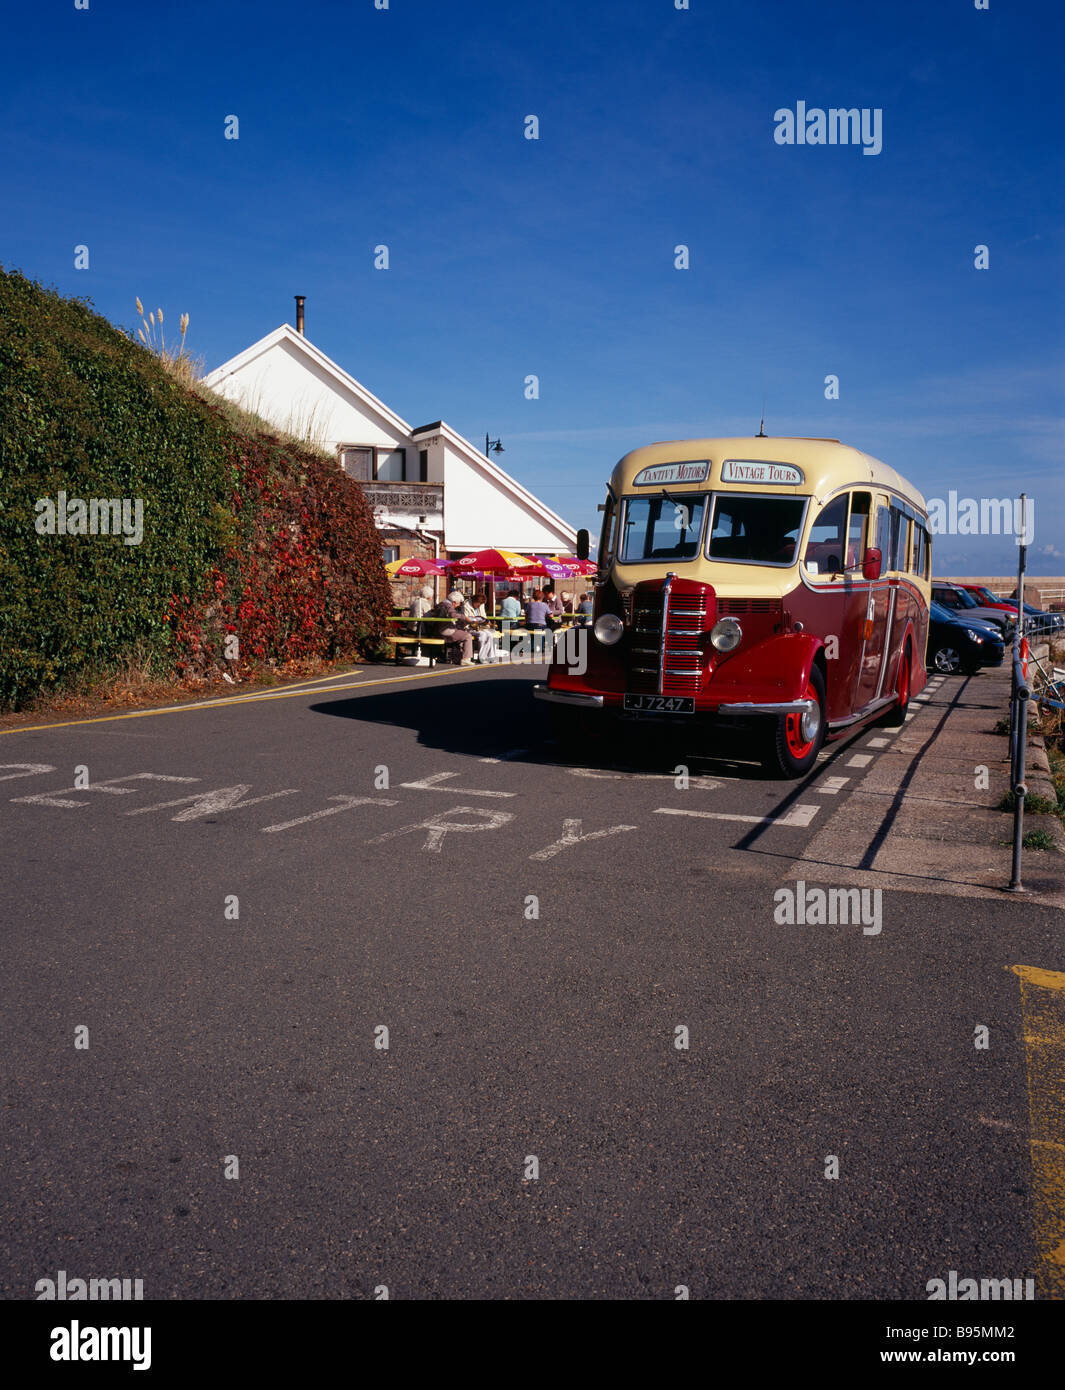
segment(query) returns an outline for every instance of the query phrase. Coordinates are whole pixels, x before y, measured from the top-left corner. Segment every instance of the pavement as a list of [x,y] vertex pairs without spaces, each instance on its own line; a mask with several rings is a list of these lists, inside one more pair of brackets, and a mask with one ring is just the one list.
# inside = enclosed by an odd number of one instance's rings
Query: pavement
[[[141,1277],[147,1298],[569,1298],[921,1299],[937,1277],[1035,1278],[1040,1297],[1065,1297],[1062,1083],[1065,983],[1059,861],[1026,855],[1029,898],[1002,893],[1009,817],[992,812],[1005,740],[988,732],[1003,710],[996,676],[938,680],[901,732],[867,729],[829,747],[800,783],[767,780],[738,743],[708,748],[631,737],[615,753],[562,760],[530,688],[543,669],[518,667],[403,673],[368,666],[335,681],[201,705],[0,733],[0,824],[5,942],[0,1041],[6,1061],[0,1152],[0,1294],[29,1299],[41,1278]],[[983,800],[971,784],[981,761],[993,774]]]
[[[1006,665],[971,678],[934,676],[913,703],[902,729],[875,729],[865,741],[878,754],[847,803],[821,827],[794,867],[797,875],[817,873],[822,880],[909,891],[928,890],[997,902],[1012,876],[1013,815],[999,809],[1010,787],[1009,739],[994,728],[1009,712],[1010,668]],[[1024,833],[1044,829],[1058,845],[1057,850],[1023,851],[1022,886],[1031,900],[1065,908],[1065,834],[1057,816],[1025,812]],[[1030,794],[1057,800],[1042,739],[1033,734],[1028,741],[1026,785]]]

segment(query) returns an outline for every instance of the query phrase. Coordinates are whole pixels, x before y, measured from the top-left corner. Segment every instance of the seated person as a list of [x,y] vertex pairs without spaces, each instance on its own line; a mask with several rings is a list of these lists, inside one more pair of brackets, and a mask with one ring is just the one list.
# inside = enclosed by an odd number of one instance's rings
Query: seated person
[[473,638],[468,626],[468,621],[463,612],[465,602],[461,591],[455,589],[437,607],[437,616],[449,619],[446,623],[442,624],[440,634],[445,644],[445,657],[452,660],[457,649],[461,652],[459,665],[472,665]]

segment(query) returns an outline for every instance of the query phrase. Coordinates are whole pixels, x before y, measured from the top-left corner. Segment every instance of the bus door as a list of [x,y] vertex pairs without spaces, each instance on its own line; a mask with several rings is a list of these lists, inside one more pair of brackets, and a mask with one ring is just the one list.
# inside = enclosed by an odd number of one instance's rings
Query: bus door
[[886,658],[884,663],[880,694],[892,694],[909,613],[908,590],[901,584],[898,575],[907,573],[910,568],[910,548],[915,519],[911,509],[907,504],[896,501],[892,504],[890,514],[890,552],[884,557],[884,570],[891,573],[890,627],[886,641]]
[[862,578],[862,563],[870,502],[870,493],[841,494],[829,502],[812,522],[804,553],[804,578],[807,589],[822,592],[823,598],[817,603],[816,624],[825,641],[827,656],[827,712],[829,720],[844,719],[853,712],[853,696],[857,683],[868,586]]
[[894,596],[893,587],[888,578],[892,554],[891,511],[889,498],[884,495],[874,495],[874,526],[866,532],[875,536],[874,544],[882,555],[881,578],[867,585],[866,608],[862,627],[858,682],[854,702],[854,712],[860,711],[877,698],[881,692],[884,679]]

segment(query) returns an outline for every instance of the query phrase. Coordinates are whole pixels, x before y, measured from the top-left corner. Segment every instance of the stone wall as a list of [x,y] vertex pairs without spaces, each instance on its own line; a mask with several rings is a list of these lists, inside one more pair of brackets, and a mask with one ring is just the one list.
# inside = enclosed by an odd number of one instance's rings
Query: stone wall
[[[1065,577],[1053,577],[1025,575],[1025,600],[1035,606],[1053,610],[1065,610]],[[986,585],[992,592],[1008,598],[1014,594],[1016,587],[1016,573],[1011,576],[974,576],[960,575],[938,576],[958,583]]]

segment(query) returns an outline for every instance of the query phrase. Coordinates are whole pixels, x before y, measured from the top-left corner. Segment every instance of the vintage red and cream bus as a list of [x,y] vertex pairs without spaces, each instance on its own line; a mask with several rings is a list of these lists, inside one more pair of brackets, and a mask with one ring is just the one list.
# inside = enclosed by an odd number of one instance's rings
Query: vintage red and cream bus
[[747,734],[747,747],[776,775],[799,777],[811,768],[824,741],[839,737],[874,719],[901,724],[909,699],[924,686],[931,564],[927,511],[921,494],[891,467],[836,440],[758,437],[661,442],[633,450],[617,464],[609,484],[599,549],[593,625],[586,661],[553,660],[546,684],[535,687],[535,696],[550,703],[556,735],[568,745],[611,731],[636,739],[647,724],[712,722]]

